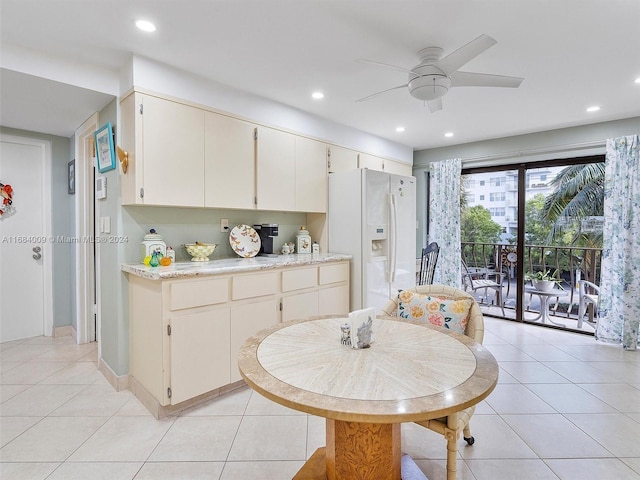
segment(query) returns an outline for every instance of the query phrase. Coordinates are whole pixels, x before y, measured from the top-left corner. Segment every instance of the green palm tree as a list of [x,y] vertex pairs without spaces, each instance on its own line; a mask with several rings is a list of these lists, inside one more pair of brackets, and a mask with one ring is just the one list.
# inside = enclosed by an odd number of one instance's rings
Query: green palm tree
[[[605,164],[603,162],[578,165],[572,165],[565,168],[552,180],[551,185],[555,189],[546,197],[543,213],[544,219],[550,222],[551,229],[546,242],[550,245],[554,238],[561,233],[562,229],[573,221],[578,221],[589,216],[602,216],[604,211],[604,192]],[[602,233],[597,234],[581,232],[579,227],[571,243],[575,245],[595,247],[602,247]]]

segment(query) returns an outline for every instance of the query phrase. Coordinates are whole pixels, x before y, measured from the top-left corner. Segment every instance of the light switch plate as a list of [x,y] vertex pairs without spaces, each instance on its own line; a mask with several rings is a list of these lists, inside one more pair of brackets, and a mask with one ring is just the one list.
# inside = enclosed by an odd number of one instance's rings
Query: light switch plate
[[99,200],[101,199],[105,199],[107,195],[107,181],[105,176],[101,176],[96,178],[96,183],[95,198]]

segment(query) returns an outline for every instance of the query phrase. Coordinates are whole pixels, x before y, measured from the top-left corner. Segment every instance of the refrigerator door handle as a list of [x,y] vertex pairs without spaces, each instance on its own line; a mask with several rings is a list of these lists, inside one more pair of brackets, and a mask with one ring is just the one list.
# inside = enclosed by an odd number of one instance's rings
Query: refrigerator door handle
[[389,271],[389,282],[394,282],[395,280],[397,256],[397,208],[395,195],[391,194],[390,197],[390,233],[389,256],[389,262],[390,266]]

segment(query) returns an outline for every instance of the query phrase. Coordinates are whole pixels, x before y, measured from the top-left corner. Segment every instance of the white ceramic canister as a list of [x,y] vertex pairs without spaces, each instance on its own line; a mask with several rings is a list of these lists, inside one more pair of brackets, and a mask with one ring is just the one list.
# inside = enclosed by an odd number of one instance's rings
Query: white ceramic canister
[[311,253],[311,249],[312,245],[310,235],[305,226],[301,226],[300,230],[297,232],[296,239],[297,253],[302,254]]
[[152,256],[154,252],[159,252],[162,256],[166,256],[166,245],[163,240],[161,235],[157,233],[155,229],[150,229],[150,232],[144,236],[144,240],[141,244],[141,252],[142,256],[141,261],[144,261],[144,258],[148,256]]

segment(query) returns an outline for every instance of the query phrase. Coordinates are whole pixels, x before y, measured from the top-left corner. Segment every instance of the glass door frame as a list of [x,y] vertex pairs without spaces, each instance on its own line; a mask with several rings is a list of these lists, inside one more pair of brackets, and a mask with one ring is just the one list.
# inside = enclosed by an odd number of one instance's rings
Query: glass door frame
[[[460,175],[470,175],[479,173],[500,172],[517,170],[518,174],[517,181],[518,188],[517,197],[517,226],[516,251],[517,255],[516,270],[516,299],[515,320],[508,318],[506,319],[524,323],[524,309],[525,293],[524,270],[525,238],[520,233],[525,231],[525,209],[526,187],[526,172],[531,169],[553,167],[564,167],[583,164],[605,162],[605,154],[588,156],[517,163],[502,164],[493,166],[473,167],[463,167]],[[552,328],[559,328],[552,325],[543,324]]]

